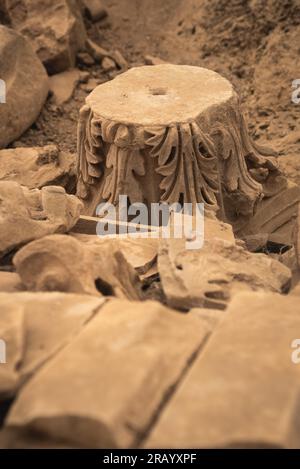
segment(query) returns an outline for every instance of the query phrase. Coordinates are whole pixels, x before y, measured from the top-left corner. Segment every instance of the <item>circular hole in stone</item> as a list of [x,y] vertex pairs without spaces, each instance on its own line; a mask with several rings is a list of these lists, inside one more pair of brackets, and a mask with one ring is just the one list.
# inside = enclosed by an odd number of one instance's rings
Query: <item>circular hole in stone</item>
[[167,89],[165,88],[160,87],[156,88],[150,88],[150,94],[154,96],[163,96],[167,94]]

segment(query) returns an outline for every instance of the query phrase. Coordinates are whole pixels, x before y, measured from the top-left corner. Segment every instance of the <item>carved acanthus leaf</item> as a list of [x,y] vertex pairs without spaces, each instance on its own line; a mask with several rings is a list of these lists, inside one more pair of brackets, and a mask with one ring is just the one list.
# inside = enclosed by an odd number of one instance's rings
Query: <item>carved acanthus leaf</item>
[[214,124],[210,135],[216,145],[220,163],[220,171],[222,175],[222,190],[226,192],[230,198],[232,203],[232,208],[235,208],[237,214],[241,214],[247,216],[253,215],[258,203],[266,194],[266,187],[262,184],[264,177],[267,181],[270,172],[277,172],[277,162],[271,150],[260,147],[253,142],[249,136],[243,115],[230,108],[228,115],[228,122],[218,122]]
[[217,167],[217,160],[213,142],[206,136],[201,131],[196,123],[187,123],[165,128],[147,128],[145,133],[149,135],[145,143],[151,147],[150,156],[157,158],[158,166],[156,172],[164,177],[159,187],[163,192],[161,200],[171,204],[179,201],[182,194],[185,202],[196,203],[205,203],[205,205],[216,209],[218,205],[216,194],[218,192],[219,186]]
[[93,116],[93,114],[88,106],[85,106],[81,109],[78,130],[78,163],[77,168],[78,174],[77,195],[84,199],[88,196],[88,186],[95,183],[103,174],[103,162],[105,158],[102,139],[101,122]]
[[114,144],[111,144],[107,157],[106,165],[111,171],[106,178],[102,194],[102,198],[117,206],[120,195],[126,195],[129,199],[131,203],[139,202],[143,200],[143,192],[139,182],[136,178],[136,176],[144,176],[145,174],[144,160],[141,154],[138,150],[133,150],[121,148]]

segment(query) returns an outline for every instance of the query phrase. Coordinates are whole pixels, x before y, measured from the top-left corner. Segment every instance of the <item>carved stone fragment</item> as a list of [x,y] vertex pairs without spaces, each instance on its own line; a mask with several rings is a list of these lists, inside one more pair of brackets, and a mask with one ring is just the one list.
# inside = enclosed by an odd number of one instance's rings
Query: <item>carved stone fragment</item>
[[78,240],[73,237],[64,235],[51,235],[33,242],[22,248],[15,256],[13,261],[24,285],[31,291],[56,291],[86,294],[97,296],[101,295],[136,300],[140,299],[140,282],[137,274],[127,261],[113,239],[107,244],[87,244]]
[[11,27],[18,31],[28,38],[37,54],[45,66],[49,74],[55,74],[74,66],[77,51],[85,47],[86,33],[83,20],[79,6],[78,0],[43,0],[24,0],[12,1],[6,0],[6,8],[7,14],[10,20]]
[[186,250],[184,240],[178,239],[165,239],[161,243],[158,259],[158,267],[164,292],[169,306],[180,309],[187,310],[194,307],[207,307],[225,309],[232,298],[242,290],[251,291],[260,291],[283,292],[291,283],[291,271],[286,266],[264,254],[254,254],[247,251],[242,247],[230,242],[216,238],[206,240],[202,249],[196,250]]
[[44,186],[55,185],[63,186],[69,192],[74,191],[76,183],[75,162],[75,156],[69,153],[59,151],[56,145],[49,145],[42,147],[29,147],[0,150],[0,181],[14,181],[30,189],[41,188]]
[[42,188],[42,190],[35,189],[31,190],[12,181],[0,181],[0,257],[18,247],[31,241],[53,233],[63,233],[69,231],[76,223],[80,215],[82,204],[75,196],[67,195],[64,189],[58,186],[47,186]]

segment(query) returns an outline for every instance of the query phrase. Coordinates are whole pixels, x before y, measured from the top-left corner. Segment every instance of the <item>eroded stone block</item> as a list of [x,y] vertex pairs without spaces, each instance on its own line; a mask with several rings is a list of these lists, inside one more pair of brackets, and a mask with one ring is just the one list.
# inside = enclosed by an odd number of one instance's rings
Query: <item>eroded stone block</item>
[[47,74],[42,64],[34,52],[28,40],[21,35],[11,29],[0,25],[0,79],[4,81],[5,85],[5,90],[4,103],[1,98],[0,109],[0,148],[4,148],[10,143],[21,136],[35,121],[38,116],[47,97],[49,87]]
[[57,291],[73,293],[83,293],[96,296],[113,296],[135,300],[140,299],[141,291],[141,285],[137,274],[134,269],[127,261],[115,240],[110,240],[106,243],[84,243],[70,236],[60,235],[53,235],[44,237],[25,246],[15,256],[13,261],[24,285],[31,291]]
[[44,187],[40,190],[36,189],[30,190],[12,181],[0,181],[0,257],[17,247],[28,242],[56,232],[67,232],[75,225],[80,215],[82,204],[75,196],[67,195],[64,189],[58,186],[48,186]]
[[5,340],[7,352],[6,363],[0,366],[0,398],[11,396],[15,394],[22,384],[48,360],[61,350],[65,345],[72,341],[89,320],[94,316],[104,303],[104,299],[87,296],[58,293],[0,293],[0,339]]
[[169,306],[180,309],[187,310],[194,307],[207,307],[225,309],[232,298],[242,290],[280,292],[288,288],[292,275],[290,269],[279,262],[264,254],[253,254],[232,242],[216,238],[207,238],[202,249],[186,250],[184,239],[166,239],[161,241],[158,259],[158,267],[164,292]]
[[265,293],[242,293],[233,299],[225,316],[209,340],[203,352],[196,361],[161,415],[159,420],[146,442],[146,446],[152,448],[178,448],[261,447],[300,448],[299,409],[300,365],[292,362],[293,349],[292,344],[299,334],[300,327],[299,304],[298,298]]
[[74,66],[77,51],[85,47],[86,33],[80,9],[77,0],[45,0],[42,2],[39,0],[22,0],[17,2],[7,2],[7,11],[12,27],[27,37],[30,41],[34,49],[46,68],[49,74],[55,74]]
[[82,447],[112,448],[117,447],[128,447],[137,443],[149,425],[166,394],[178,380],[207,335],[207,327],[199,322],[199,318],[183,315],[167,309],[158,303],[153,302],[137,303],[116,300],[109,301],[86,327],[74,342],[67,347],[33,377],[22,390],[7,419],[6,426],[14,432],[36,430],[42,435]]
[[6,149],[0,151],[0,181],[14,181],[31,189],[40,188],[51,185],[59,185],[64,187],[69,192],[74,190],[76,177],[75,168],[75,156],[69,153],[59,151],[56,145],[49,145],[42,147]]

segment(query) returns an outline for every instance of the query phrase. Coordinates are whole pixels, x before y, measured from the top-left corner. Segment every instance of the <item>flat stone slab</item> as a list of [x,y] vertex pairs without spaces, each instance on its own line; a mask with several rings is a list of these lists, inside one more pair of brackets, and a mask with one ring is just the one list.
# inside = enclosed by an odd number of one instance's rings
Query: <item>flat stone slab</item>
[[180,378],[212,329],[197,316],[180,314],[166,308],[155,302],[133,302],[114,300],[104,305],[99,314],[94,317],[75,340],[37,373],[22,389],[7,419],[7,428],[14,433],[10,445],[18,438],[18,433],[34,430],[48,438],[83,447],[110,448],[135,446],[151,424],[160,406],[172,388]]
[[300,328],[299,299],[295,297],[287,297],[276,294],[254,293],[242,293],[233,300],[224,317],[210,339],[203,352],[195,362],[186,377],[161,415],[157,424],[146,443],[148,448],[172,448],[267,447],[300,448],[299,404],[300,400],[300,364],[293,363],[292,358],[293,351],[292,344],[299,335]]
[[98,312],[105,301],[103,298],[98,298],[86,295],[65,294],[60,292],[46,293],[16,292],[12,293],[0,293],[0,339],[6,343],[6,363],[2,363],[0,358],[0,399],[13,396],[24,382],[40,368],[43,364],[57,353],[67,344],[72,341],[89,320]]
[[96,114],[104,118],[112,119],[120,123],[147,125],[169,125],[173,123],[181,123],[195,120],[203,112],[213,105],[219,105],[225,102],[235,95],[232,84],[217,73],[207,69],[198,67],[168,64],[163,64],[150,67],[146,66],[133,68],[111,81],[97,87],[88,97],[86,102]]

